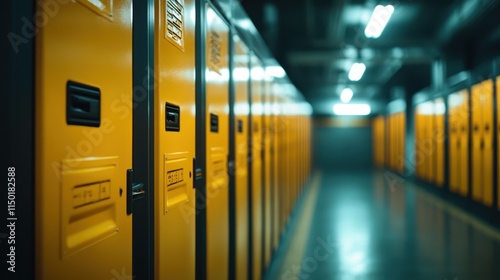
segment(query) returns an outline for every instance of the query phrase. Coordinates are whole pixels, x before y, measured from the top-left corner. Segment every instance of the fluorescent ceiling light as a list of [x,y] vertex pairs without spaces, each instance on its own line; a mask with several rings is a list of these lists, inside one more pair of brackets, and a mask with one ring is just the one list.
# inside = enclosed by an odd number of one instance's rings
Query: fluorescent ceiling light
[[394,7],[391,5],[384,6],[380,5],[377,5],[374,10],[366,27],[364,32],[367,38],[377,38],[380,36],[394,11]]
[[349,88],[345,88],[342,92],[340,98],[343,103],[348,103],[351,99],[353,95],[353,91]]
[[370,105],[366,104],[336,104],[333,106],[333,110],[334,114],[339,115],[369,115],[371,111],[371,109]]
[[366,67],[364,63],[354,63],[351,67],[348,76],[351,81],[359,81],[363,75],[366,69]]

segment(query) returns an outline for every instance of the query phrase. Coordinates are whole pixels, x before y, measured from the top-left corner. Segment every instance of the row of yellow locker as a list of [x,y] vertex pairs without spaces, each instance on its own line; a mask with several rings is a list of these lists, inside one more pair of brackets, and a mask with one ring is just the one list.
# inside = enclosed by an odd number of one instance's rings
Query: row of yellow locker
[[[445,183],[445,168],[448,168],[448,187],[450,192],[457,193],[465,197],[470,197],[475,201],[489,207],[493,205],[495,198],[500,207],[500,196],[494,198],[494,177],[499,176],[500,172],[494,170],[494,134],[500,131],[494,128],[494,118],[500,123],[500,111],[494,116],[493,93],[500,91],[500,76],[495,79],[487,79],[462,90],[450,94],[446,97],[441,97],[418,104],[414,111],[415,125],[414,132],[415,148],[412,162],[415,168],[416,177],[442,188]],[[395,165],[394,151],[398,150],[398,137],[404,137],[404,133],[394,137],[391,131],[398,128],[398,124],[393,124],[397,118],[397,114],[388,116],[385,124],[382,116],[376,117],[373,124],[374,134],[375,163],[379,166],[387,166],[397,171],[401,171],[403,166]],[[445,166],[445,142],[448,142],[448,167]],[[384,155],[384,148],[389,149],[388,153]],[[500,108],[499,100],[497,97],[497,108]],[[446,131],[446,122],[448,122],[448,131]],[[389,138],[385,143],[384,136]],[[384,128],[390,131],[384,133]],[[446,120],[446,109],[448,118]]]
[[404,157],[405,153],[405,121],[406,117],[405,112],[398,112],[389,115],[387,118],[380,116],[375,117],[373,121],[373,149],[374,153],[373,157],[376,166],[382,167],[386,166],[396,171],[404,169],[405,159]]
[[[35,11],[40,15],[57,8],[57,13],[45,24],[39,23],[35,40],[34,146],[35,258],[34,276],[38,279],[125,279],[227,279],[260,279],[270,262],[290,213],[310,175],[310,107],[286,78],[266,71],[269,65],[266,50],[257,49],[259,38],[252,30],[246,33],[236,25],[244,19],[249,30],[249,18],[233,18],[228,9],[239,9],[238,16],[245,15],[236,0],[231,4],[190,0],[154,0],[147,18],[139,18],[135,10],[144,5],[126,0],[104,1],[49,1],[41,0]],[[138,48],[132,31],[142,20],[151,22],[151,43],[146,51]],[[137,70],[132,61],[142,53],[152,54],[151,68]],[[150,176],[142,180],[136,171],[142,169]],[[134,244],[149,244],[146,250]],[[140,112],[147,112],[143,119],[138,118]],[[138,139],[146,139],[142,147]]]

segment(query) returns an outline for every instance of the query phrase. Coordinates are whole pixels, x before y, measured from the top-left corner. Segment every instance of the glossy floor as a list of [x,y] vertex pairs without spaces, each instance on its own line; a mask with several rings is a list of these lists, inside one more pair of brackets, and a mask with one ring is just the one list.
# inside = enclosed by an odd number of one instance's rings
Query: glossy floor
[[297,215],[290,225],[289,236],[285,237],[267,274],[265,279],[458,279],[500,279],[500,233],[463,211],[404,180],[389,173],[380,170],[374,171],[356,172],[352,171],[339,173],[318,172],[312,187],[308,189],[298,207]]

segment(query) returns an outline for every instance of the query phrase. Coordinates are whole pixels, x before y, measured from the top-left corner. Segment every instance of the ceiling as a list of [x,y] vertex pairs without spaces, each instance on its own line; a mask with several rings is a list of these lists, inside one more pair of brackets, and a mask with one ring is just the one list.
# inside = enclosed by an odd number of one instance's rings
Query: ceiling
[[[369,102],[374,113],[382,112],[384,105],[396,95],[408,95],[439,82],[439,73],[444,77],[472,68],[500,54],[500,21],[496,18],[500,13],[500,0],[404,0],[386,1],[364,0],[242,0],[240,1],[266,42],[293,82],[312,105],[316,115],[331,115],[332,104],[340,102],[339,95],[344,88],[349,87],[355,92],[351,103],[360,103]],[[374,8],[378,4],[392,4],[395,10],[381,36],[376,39],[365,38],[364,30]],[[356,82],[349,81],[347,73],[354,62],[364,62],[367,67],[362,79]],[[431,71],[435,69],[444,69],[438,73]]]

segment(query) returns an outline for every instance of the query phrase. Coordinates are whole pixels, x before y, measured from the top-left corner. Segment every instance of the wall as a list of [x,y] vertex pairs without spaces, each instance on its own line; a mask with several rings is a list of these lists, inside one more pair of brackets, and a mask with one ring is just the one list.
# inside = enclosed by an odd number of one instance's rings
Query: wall
[[367,118],[323,118],[314,120],[313,141],[313,162],[316,168],[341,170],[352,169],[365,169],[373,167],[373,158],[372,135],[371,119]]

